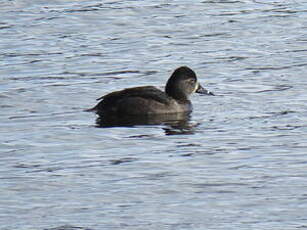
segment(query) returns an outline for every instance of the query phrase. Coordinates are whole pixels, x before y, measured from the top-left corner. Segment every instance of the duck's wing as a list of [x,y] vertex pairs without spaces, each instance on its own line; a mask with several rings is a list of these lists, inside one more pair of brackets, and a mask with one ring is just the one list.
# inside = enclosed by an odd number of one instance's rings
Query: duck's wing
[[129,88],[122,90],[113,92],[103,96],[97,99],[98,100],[102,100],[106,102],[108,101],[113,102],[114,102],[121,99],[131,97],[141,97],[141,98],[154,100],[164,104],[168,104],[168,98],[164,92],[152,86],[142,86],[144,87],[139,87]]
[[106,108],[113,106],[122,99],[135,97],[142,98],[150,100],[153,100],[163,104],[167,104],[169,103],[169,99],[167,95],[162,91],[152,86],[142,86],[144,87],[139,87],[129,88],[122,90],[113,92],[105,95],[97,99],[101,101],[90,111]]

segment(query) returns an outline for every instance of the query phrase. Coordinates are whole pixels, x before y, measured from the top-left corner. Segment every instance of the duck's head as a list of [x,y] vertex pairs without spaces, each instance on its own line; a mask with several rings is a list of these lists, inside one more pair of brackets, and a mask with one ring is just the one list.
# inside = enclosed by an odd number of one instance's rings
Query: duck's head
[[183,66],[176,69],[168,80],[165,89],[166,94],[173,98],[174,98],[178,100],[188,100],[189,95],[190,95],[195,92],[197,93],[209,95],[215,95],[211,92],[210,92],[201,86],[197,79],[196,75],[194,71],[188,67],[184,66]]

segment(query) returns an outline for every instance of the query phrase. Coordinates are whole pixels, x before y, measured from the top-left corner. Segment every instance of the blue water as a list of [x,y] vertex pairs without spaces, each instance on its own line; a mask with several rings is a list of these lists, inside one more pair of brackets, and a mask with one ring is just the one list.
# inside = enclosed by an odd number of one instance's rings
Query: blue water
[[[256,229],[260,230],[307,229],[307,84],[307,2],[302,0],[290,1],[236,1],[217,0],[205,1],[41,1],[13,0],[0,2],[0,230],[36,230],[165,229],[188,230],[218,229],[239,230]],[[127,87],[146,85],[163,87],[173,69],[185,64],[195,70],[202,85],[215,93],[215,97],[194,95],[191,99],[195,109],[184,127],[165,124],[130,127],[96,128],[96,115],[82,111],[96,104],[95,99],[109,92]]]

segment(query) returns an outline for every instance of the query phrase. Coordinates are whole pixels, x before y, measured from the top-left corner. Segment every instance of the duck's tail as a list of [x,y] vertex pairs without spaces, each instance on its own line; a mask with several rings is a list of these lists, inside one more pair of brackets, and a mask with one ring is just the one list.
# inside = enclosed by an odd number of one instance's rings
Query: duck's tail
[[94,108],[84,109],[84,112],[96,112],[97,110],[97,106],[92,107]]

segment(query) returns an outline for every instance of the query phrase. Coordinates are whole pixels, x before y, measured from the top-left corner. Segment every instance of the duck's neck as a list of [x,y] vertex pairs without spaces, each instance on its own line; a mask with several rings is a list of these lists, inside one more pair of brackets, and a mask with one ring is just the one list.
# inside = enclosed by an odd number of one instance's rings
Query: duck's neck
[[175,90],[171,88],[166,87],[165,89],[165,93],[170,97],[174,98],[176,100],[184,102],[189,101],[189,99],[187,95],[177,90]]

